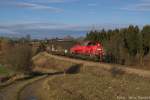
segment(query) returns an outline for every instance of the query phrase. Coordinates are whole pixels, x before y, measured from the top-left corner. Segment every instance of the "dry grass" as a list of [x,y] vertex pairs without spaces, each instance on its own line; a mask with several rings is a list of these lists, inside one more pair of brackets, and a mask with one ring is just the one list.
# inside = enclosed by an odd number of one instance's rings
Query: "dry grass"
[[44,72],[48,71],[46,72],[51,71],[49,72],[56,71],[64,71],[70,67],[76,64],[74,63],[63,60],[61,60],[54,58],[50,55],[46,53],[41,53],[37,55],[38,56],[33,57],[32,61],[33,59],[34,69],[37,70],[39,69],[40,71],[43,70],[43,72],[46,71]]
[[149,96],[150,94],[150,80],[140,77],[138,77],[134,75],[131,75],[119,74],[122,73],[117,70],[117,74],[116,72],[114,77],[113,73],[109,72],[103,69],[92,66],[83,66],[78,74],[74,74],[58,75],[51,77],[50,77],[44,81],[43,82],[38,89],[36,88],[31,89],[35,91],[33,91],[38,97],[36,98],[39,98],[43,100],[117,100],[117,96],[121,96],[125,97],[125,100],[128,100],[128,97],[131,96],[137,97],[140,96]]

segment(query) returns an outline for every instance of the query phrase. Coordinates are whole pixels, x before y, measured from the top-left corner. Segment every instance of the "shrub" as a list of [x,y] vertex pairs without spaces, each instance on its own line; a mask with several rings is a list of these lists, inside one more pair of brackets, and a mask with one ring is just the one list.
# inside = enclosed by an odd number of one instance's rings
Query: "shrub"
[[3,55],[3,59],[4,61],[3,63],[12,69],[18,72],[29,73],[31,71],[32,61],[31,63],[32,55],[32,48],[26,43],[18,43],[17,45],[9,47],[6,49]]

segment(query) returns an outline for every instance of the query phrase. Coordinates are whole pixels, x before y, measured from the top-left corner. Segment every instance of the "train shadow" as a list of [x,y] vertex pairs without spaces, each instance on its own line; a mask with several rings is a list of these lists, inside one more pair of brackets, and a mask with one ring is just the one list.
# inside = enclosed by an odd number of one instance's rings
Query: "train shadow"
[[84,64],[77,64],[73,65],[66,70],[65,71],[66,74],[75,74],[79,73],[81,68],[83,65]]
[[60,71],[52,73],[47,73],[37,72],[33,72],[28,75],[28,77],[25,77],[17,80],[26,80],[34,78],[39,76],[46,75],[50,76],[55,75],[68,74],[75,74],[79,73],[81,68],[83,65],[84,64],[76,64],[69,67],[69,68],[63,71]]

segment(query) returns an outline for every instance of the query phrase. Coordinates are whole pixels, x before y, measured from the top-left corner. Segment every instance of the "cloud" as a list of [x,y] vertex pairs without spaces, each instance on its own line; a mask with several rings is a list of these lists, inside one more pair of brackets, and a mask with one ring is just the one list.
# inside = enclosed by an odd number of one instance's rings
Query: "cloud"
[[126,7],[120,9],[124,10],[135,11],[150,11],[150,3],[141,3],[143,4],[137,4]]
[[17,34],[18,32],[13,31],[9,29],[1,28],[0,29],[0,34]]
[[20,0],[0,0],[0,8],[5,6],[6,7],[10,7],[8,8],[13,7],[26,8],[36,10],[43,10],[51,12],[63,12],[64,10],[62,8],[50,6],[50,4],[55,3],[68,3],[76,1],[80,1],[78,0],[26,0],[20,1],[22,0],[18,1]]
[[51,22],[47,23],[42,23],[38,22],[40,23],[27,23],[21,24],[5,25],[0,25],[0,29],[5,30],[9,30],[15,32],[17,32],[21,30],[36,30],[38,29],[45,30],[49,29],[47,30],[58,30],[73,31],[87,31],[92,29],[90,28],[94,28],[93,27],[97,29],[106,28],[106,29],[109,28],[114,28],[114,26],[122,26],[122,25],[106,24],[101,24],[85,25],[78,25],[72,24],[56,23],[49,23]]
[[20,0],[0,0],[0,4],[9,4],[21,2],[30,3],[47,3],[45,4],[50,3],[66,3],[69,2],[67,3],[71,2],[80,1],[78,0],[26,0],[20,1],[22,0],[18,1]]
[[150,0],[139,0],[142,2],[150,2]]
[[36,2],[40,3],[38,2],[43,3],[59,3],[70,2],[79,1],[77,0],[29,0],[32,2]]
[[81,34],[85,34],[88,30],[89,28],[89,26],[74,25],[59,23],[26,23],[24,24],[5,25],[0,25],[0,36],[27,36],[25,35],[30,34],[32,38],[41,38],[39,39],[47,37],[48,38],[59,37],[63,37],[67,35],[71,35],[76,37],[79,36],[84,36]]
[[89,29],[89,26],[75,25],[66,24],[60,23],[28,23],[24,24],[20,24],[8,25],[0,25],[0,30],[1,28],[0,33],[2,29],[3,32],[3,30],[7,30],[17,32],[21,31],[34,30],[60,30],[58,31],[62,30],[65,31],[63,30],[68,31],[85,31]]
[[128,5],[126,7],[120,8],[123,10],[136,11],[150,11],[150,0],[138,0],[141,2],[139,3]]
[[25,8],[33,9],[38,10],[46,10],[52,12],[62,12],[63,10],[59,8],[52,7],[40,4],[31,3],[27,3],[23,2],[21,3],[16,3],[16,7]]
[[25,0],[21,1],[17,0],[0,0],[0,8],[4,6],[9,7],[13,7],[26,8],[36,10],[43,10],[53,12],[63,12],[63,9],[56,7],[50,6],[51,3],[62,3],[69,2],[78,1],[76,0]]
[[84,25],[67,24],[63,23],[58,23],[52,22],[54,23],[49,22],[45,23],[47,22],[31,22],[29,23],[15,24],[7,25],[0,25],[0,36],[20,36],[18,37],[27,36],[25,35],[30,34],[32,38],[40,38],[38,39],[44,38],[42,39],[46,38],[61,37],[63,37],[67,35],[75,36],[76,37],[85,36],[87,32],[93,29],[98,30],[103,29],[101,28],[110,29],[115,29],[116,27],[120,28],[121,27],[126,27],[129,25],[113,24],[109,23],[105,24],[100,24]]

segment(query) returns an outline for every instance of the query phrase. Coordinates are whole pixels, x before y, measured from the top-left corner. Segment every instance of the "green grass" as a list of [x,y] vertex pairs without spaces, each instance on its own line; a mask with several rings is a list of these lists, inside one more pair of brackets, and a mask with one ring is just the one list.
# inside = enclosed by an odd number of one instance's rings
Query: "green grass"
[[0,66],[0,75],[5,76],[10,76],[8,75],[12,74],[12,71],[9,69],[1,65]]

